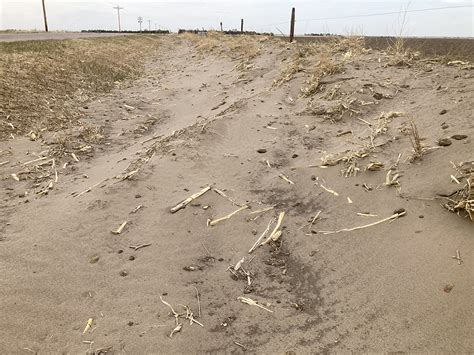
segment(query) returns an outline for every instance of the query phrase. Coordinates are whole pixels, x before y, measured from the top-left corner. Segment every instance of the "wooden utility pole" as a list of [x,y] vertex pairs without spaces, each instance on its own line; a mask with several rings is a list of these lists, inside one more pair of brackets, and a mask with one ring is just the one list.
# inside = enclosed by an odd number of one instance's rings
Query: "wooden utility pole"
[[244,19],[241,19],[241,33],[245,32],[244,31]]
[[290,27],[290,43],[293,42],[294,37],[295,19],[295,8],[292,8],[291,18]]
[[222,33],[223,31],[223,24],[224,23],[220,22],[220,29]]
[[122,6],[121,8],[118,4],[116,7],[112,7],[117,10],[118,18],[118,26],[119,32],[121,32],[121,28],[120,15],[120,10],[124,8]]
[[140,32],[142,32],[142,25],[143,19],[140,15],[138,18],[138,22],[140,27]]
[[43,15],[44,19],[45,32],[48,32],[48,28],[46,12],[45,5],[45,0],[42,0]]

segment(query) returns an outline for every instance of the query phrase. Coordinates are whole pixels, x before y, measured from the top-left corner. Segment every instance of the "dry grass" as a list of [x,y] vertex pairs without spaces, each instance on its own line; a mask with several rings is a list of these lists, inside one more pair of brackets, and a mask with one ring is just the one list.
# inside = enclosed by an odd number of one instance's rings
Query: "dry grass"
[[393,118],[398,117],[405,115],[405,113],[403,112],[399,112],[391,111],[387,113],[383,112],[374,120],[374,122],[370,128],[372,132],[372,139],[373,139],[382,134],[386,134],[393,119]]
[[365,40],[363,36],[359,35],[350,35],[348,36],[331,38],[329,42],[329,46],[333,53],[343,53],[346,58],[354,57],[359,55],[363,53],[365,45]]
[[231,59],[238,60],[243,60],[247,61],[254,58],[259,55],[264,43],[269,39],[266,37],[259,37],[247,35],[227,35],[214,31],[210,31],[206,34],[200,35],[191,33],[187,33],[180,35],[185,39],[193,43],[198,51],[202,54],[211,54],[230,57]]
[[342,63],[337,62],[332,56],[329,51],[325,50],[321,50],[317,56],[318,60],[315,65],[311,69],[311,77],[305,82],[309,85],[301,89],[302,94],[300,95],[303,97],[310,97],[319,91],[321,78],[331,75],[339,73],[343,71],[343,67]]
[[317,93],[320,89],[321,79],[325,77],[343,72],[344,68],[344,62],[351,58],[361,54],[364,50],[364,38],[356,36],[350,36],[346,37],[336,37],[328,39],[327,42],[316,44],[308,44],[296,45],[287,65],[285,65],[278,78],[274,80],[273,86],[277,87],[286,82],[294,78],[297,73],[302,72],[308,73],[308,77],[305,82],[305,86],[301,90],[301,97],[310,97]]
[[357,108],[357,99],[352,97],[348,97],[342,100],[336,100],[336,104],[329,106],[323,106],[319,104],[319,100],[314,98],[309,101],[305,109],[298,114],[307,115],[321,116],[329,120],[334,123],[342,120],[346,117],[351,117],[360,113]]
[[0,43],[0,135],[0,139],[5,139],[11,134],[15,135],[33,132],[62,130],[77,124],[80,117],[77,108],[98,94],[109,91],[117,85],[127,80],[138,76],[143,68],[144,54],[156,48],[158,43],[154,38],[142,36],[127,36],[116,38],[107,38],[55,41],[33,41],[6,43]]
[[289,60],[288,64],[285,65],[283,69],[282,69],[278,78],[274,80],[272,86],[277,87],[281,86],[282,84],[291,80],[296,74],[305,70],[304,59],[298,56],[296,56]]
[[455,193],[449,198],[447,198],[447,202],[442,205],[450,211],[457,213],[466,213],[470,220],[474,222],[474,162],[467,163],[462,163],[458,166],[455,166],[457,172],[456,177],[459,182],[465,179],[465,184],[462,189],[459,190]]
[[80,127],[78,138],[87,143],[94,144],[100,143],[104,140],[105,136],[102,128],[100,127],[89,125],[84,125]]
[[236,78],[236,82],[248,80],[251,80],[251,69],[255,68],[253,61],[261,52],[269,38],[249,35],[226,35],[222,33],[214,31],[210,31],[206,34],[201,35],[190,33],[186,33],[179,36],[185,40],[191,43],[204,58],[209,55],[213,55],[222,57],[226,57],[238,62],[234,67],[234,71],[238,72]]
[[412,144],[413,150],[412,154],[410,158],[410,161],[415,161],[421,159],[425,151],[425,149],[421,143],[422,139],[420,135],[417,127],[416,124],[412,118],[410,121],[410,134],[409,136],[411,144]]
[[327,154],[321,158],[322,166],[334,166],[340,164],[341,162],[344,163],[344,167],[341,171],[341,176],[347,177],[356,176],[358,172],[360,172],[359,164],[359,160],[368,157],[373,150],[371,146],[365,144],[361,144],[358,149],[346,150],[346,151],[333,154]]
[[419,52],[414,52],[407,47],[405,41],[403,37],[397,37],[390,47],[387,50],[387,54],[389,59],[386,65],[389,66],[396,66],[400,67],[404,66],[411,67],[415,59],[419,57]]

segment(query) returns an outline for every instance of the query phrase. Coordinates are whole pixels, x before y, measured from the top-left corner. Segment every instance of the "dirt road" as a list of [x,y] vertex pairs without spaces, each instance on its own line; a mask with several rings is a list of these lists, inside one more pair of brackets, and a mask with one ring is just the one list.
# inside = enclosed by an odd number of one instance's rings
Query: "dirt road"
[[[431,62],[418,62],[412,66],[384,66],[386,59],[381,52],[369,51],[345,62],[344,71],[325,77],[318,92],[311,99],[300,96],[308,76],[302,71],[276,86],[294,48],[270,41],[259,41],[259,54],[241,66],[240,60],[200,52],[192,42],[172,37],[160,39],[163,50],[148,60],[146,75],[126,88],[117,89],[81,108],[89,123],[105,127],[106,143],[95,147],[95,155],[79,154],[59,174],[58,182],[47,196],[21,195],[29,186],[27,181],[16,181],[9,175],[18,170],[13,162],[31,160],[24,152],[42,151],[41,142],[20,138],[0,143],[0,151],[14,150],[11,164],[1,165],[3,196],[0,245],[0,313],[4,316],[0,330],[0,347],[4,353],[85,353],[106,349],[114,353],[271,353],[419,351],[468,352],[474,350],[474,310],[472,306],[474,245],[473,223],[441,207],[438,194],[458,188],[449,176],[456,173],[450,163],[473,160],[472,70]],[[428,149],[421,160],[409,162],[413,147],[404,131],[408,115],[414,119]],[[272,219],[284,212],[280,239],[248,252]],[[357,137],[367,137],[374,127],[380,128],[365,156],[352,155],[353,161],[330,164],[330,156],[361,149]],[[170,208],[208,185],[226,194],[227,198],[211,190],[174,214]],[[181,314],[188,305],[201,325],[179,317],[180,329],[170,337],[177,324],[164,300]],[[407,213],[401,217],[363,229],[332,234],[323,233],[375,223],[402,209]],[[437,144],[439,137],[468,136],[440,148]],[[238,210],[240,206],[250,206],[210,227],[211,221]],[[380,171],[364,170],[371,161],[385,163]],[[388,171],[399,175],[398,183],[385,185]],[[269,310],[240,302],[237,297],[248,297]],[[342,176],[355,160],[356,176]],[[464,262],[460,266],[453,257],[458,249]],[[318,115],[314,103],[327,105]],[[127,224],[120,234],[113,234],[125,220]],[[242,269],[235,266],[245,256]],[[89,319],[93,320],[89,329],[84,330]]]

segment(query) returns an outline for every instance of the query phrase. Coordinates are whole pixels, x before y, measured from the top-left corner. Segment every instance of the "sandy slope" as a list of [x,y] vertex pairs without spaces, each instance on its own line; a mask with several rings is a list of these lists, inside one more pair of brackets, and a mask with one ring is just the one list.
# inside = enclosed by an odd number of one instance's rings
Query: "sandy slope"
[[[334,122],[317,115],[301,114],[309,99],[297,99],[306,74],[300,73],[279,88],[271,88],[290,49],[269,42],[240,82],[231,59],[199,54],[189,42],[166,38],[161,56],[149,60],[146,75],[132,85],[90,103],[85,111],[91,123],[106,126],[108,139],[91,158],[84,156],[60,175],[60,183],[46,198],[18,198],[26,183],[7,179],[14,168],[2,165],[3,182],[0,248],[0,311],[3,320],[0,329],[0,347],[4,353],[55,352],[81,353],[109,346],[117,353],[239,353],[243,350],[236,342],[257,353],[306,353],[320,351],[435,351],[465,352],[474,350],[474,310],[472,306],[474,245],[473,223],[442,208],[437,193],[455,190],[450,162],[470,161],[474,155],[473,88],[472,71],[419,61],[412,67],[384,67],[378,52],[370,52],[347,62],[344,72],[323,79],[327,81],[315,102],[336,105],[337,96],[322,98],[334,89],[377,104],[358,106],[356,115]],[[405,112],[415,120],[426,145],[435,147],[437,139],[463,133],[469,137],[427,153],[420,162],[408,163],[411,147],[408,137],[399,131],[407,117],[396,117],[374,143],[381,146],[360,162],[361,171],[354,177],[341,177],[342,164],[326,168],[307,168],[328,154],[352,149],[357,136],[368,135],[368,126],[356,117],[369,121],[388,111]],[[245,295],[246,280],[233,280],[226,267],[238,263],[278,211],[286,211],[281,244],[260,246],[245,267],[254,274],[252,291]],[[252,207],[211,228],[205,221],[225,215],[239,208],[212,190],[174,215],[168,208],[211,183],[239,203]],[[183,319],[181,332],[169,338],[175,323],[159,296],[178,309],[178,304],[189,305],[197,315],[195,288],[199,289],[204,328]],[[400,188],[383,186],[387,171],[363,171],[371,160],[394,165],[400,152]],[[363,230],[327,235],[317,232],[367,224],[392,215],[399,207],[408,211],[404,217]],[[21,140],[0,143],[0,150],[13,146],[15,160],[26,161],[25,150],[41,150],[40,143]],[[136,162],[157,140],[141,143],[155,135],[171,136],[156,145],[156,154],[145,163]],[[238,302],[237,296],[249,297],[270,308],[273,313]],[[117,179],[131,163],[141,169],[128,180]],[[274,205],[275,209],[253,220],[249,212]],[[321,209],[320,217],[309,231],[304,225]],[[77,197],[72,195],[109,178],[90,192]],[[129,222],[122,235],[111,234],[124,220]],[[391,97],[373,100],[370,88]],[[465,263],[461,265],[451,258],[458,248]],[[82,335],[87,319],[94,318],[92,330]],[[152,243],[136,252],[129,246]],[[358,216],[357,212],[368,212],[378,217]],[[320,185],[338,192],[338,197],[324,190]],[[442,291],[447,284],[455,285],[449,293]],[[137,213],[130,213],[138,204],[144,206]],[[278,177],[284,173],[295,185]],[[123,104],[136,108],[128,112]]]

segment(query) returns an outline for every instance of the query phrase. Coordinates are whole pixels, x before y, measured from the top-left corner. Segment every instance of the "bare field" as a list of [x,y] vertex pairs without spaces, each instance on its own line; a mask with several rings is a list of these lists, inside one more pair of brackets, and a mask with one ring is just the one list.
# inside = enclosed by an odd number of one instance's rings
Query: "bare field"
[[315,352],[468,352],[474,350],[472,297],[474,248],[473,230],[474,182],[473,65],[463,60],[421,57],[400,43],[384,51],[365,48],[364,41],[356,37],[340,38],[318,44],[291,44],[265,37],[210,35],[202,36],[137,37],[1,44],[0,65],[0,311],[4,318],[0,331],[0,349],[6,353],[270,353],[303,354]]
[[[471,62],[474,58],[474,38],[434,38],[412,37],[403,38],[406,46],[412,51],[419,51],[423,56],[440,57],[447,57],[457,59],[470,60]],[[365,36],[364,39],[365,45],[370,48],[380,50],[385,50],[398,40],[396,37],[385,37]],[[296,39],[302,43],[324,43],[327,37],[312,36],[301,36]]]

